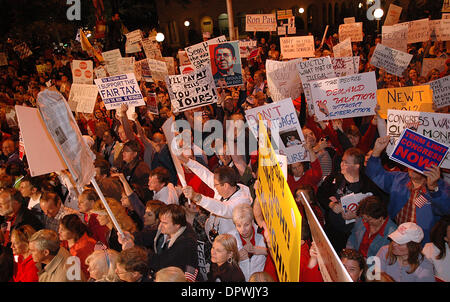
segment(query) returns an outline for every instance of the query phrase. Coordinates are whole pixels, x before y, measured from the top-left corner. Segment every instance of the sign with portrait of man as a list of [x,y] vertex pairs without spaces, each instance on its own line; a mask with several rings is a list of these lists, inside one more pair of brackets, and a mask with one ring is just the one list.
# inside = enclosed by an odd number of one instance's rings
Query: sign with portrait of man
[[234,41],[230,42],[226,42],[217,44],[213,44],[209,45],[209,53],[211,69],[216,86],[219,87],[218,81],[222,78],[225,82],[227,87],[238,86],[243,84],[241,61],[239,47],[239,41]]

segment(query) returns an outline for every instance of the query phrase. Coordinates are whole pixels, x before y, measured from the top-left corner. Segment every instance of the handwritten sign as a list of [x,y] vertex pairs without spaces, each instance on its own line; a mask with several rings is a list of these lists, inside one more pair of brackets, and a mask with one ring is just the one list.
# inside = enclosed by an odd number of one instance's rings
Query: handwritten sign
[[377,89],[377,100],[380,107],[379,113],[382,118],[386,119],[388,109],[393,109],[413,111],[433,112],[432,105],[432,91],[429,85],[424,85],[420,86],[412,86],[381,89]]
[[377,89],[375,72],[368,72],[355,75],[323,80],[315,81],[311,83],[311,89],[314,107],[314,111],[319,121],[361,116],[369,116],[375,114],[376,100],[376,93]]
[[379,43],[376,47],[371,59],[370,64],[371,64],[378,68],[384,69],[386,72],[402,77],[403,72],[405,71],[409,64],[413,56],[413,55],[397,50],[391,48]]
[[448,151],[449,147],[411,130],[406,128],[400,137],[392,153],[389,158],[406,166],[418,172],[423,174],[425,168],[433,165],[440,166],[444,159]]
[[142,33],[140,29],[136,29],[138,30],[135,30],[126,34],[127,43],[132,44],[138,43],[138,42],[142,41],[143,37]]
[[450,105],[450,76],[447,76],[428,83],[433,91],[433,104],[434,102],[436,108],[442,108]]
[[80,60],[73,60],[72,65],[72,73],[73,83],[82,84],[93,84],[93,62],[89,60],[84,61]]
[[390,26],[382,26],[382,44],[386,46],[406,53],[407,51],[408,28],[408,23],[401,23],[401,24]]
[[121,58],[117,59],[117,63],[118,73],[121,74],[134,73],[135,71],[135,58],[133,57],[124,57],[126,58]]
[[266,60],[266,68],[267,82],[270,93],[272,100],[276,102],[290,97],[293,99],[295,99],[299,97],[303,91],[299,74],[297,69],[297,65],[302,59],[295,59],[285,62],[270,60]]
[[348,18],[344,18],[344,24],[346,24],[355,23],[356,21],[355,22],[355,17],[346,17]]
[[408,22],[408,44],[410,43],[425,42],[429,40],[430,38],[430,32],[429,19],[427,18],[425,19],[417,20]]
[[84,84],[77,84],[75,83],[71,85],[71,87],[68,102],[69,106],[72,111],[87,113],[93,113],[98,93],[98,89],[96,85]]
[[196,69],[199,69],[210,64],[209,49],[209,44],[216,44],[227,41],[225,36],[221,36],[216,38],[187,47],[185,49],[190,62]]
[[346,40],[342,42],[337,44],[338,45],[333,46],[333,49],[334,57],[351,57],[353,56],[351,40],[352,39],[348,38]]
[[115,109],[121,106],[122,103],[126,103],[129,106],[139,106],[146,105],[134,74],[124,74],[121,75],[97,79],[94,80],[98,88],[98,90],[107,110]]
[[400,17],[402,11],[402,7],[395,5],[391,3],[389,7],[388,12],[385,19],[384,26],[390,26],[392,25],[397,24]]
[[349,38],[351,39],[351,42],[361,42],[363,39],[363,24],[362,22],[358,22],[356,23],[340,24],[339,27],[339,41],[342,42]]
[[351,57],[342,57],[338,58],[334,57],[331,58],[332,65],[336,75],[336,77],[346,76],[355,74],[359,73],[359,67],[360,57],[358,56],[355,56]]
[[113,49],[115,50],[105,51],[107,52],[102,52],[102,55],[106,64],[106,69],[108,72],[109,76],[113,76],[118,74],[119,72],[117,64],[118,58],[122,58],[121,53],[119,49]]
[[162,54],[155,36],[151,36],[147,38],[146,38],[141,41],[145,54],[148,59],[158,59],[162,58]]
[[439,70],[439,72],[443,72],[444,71],[446,66],[445,61],[446,63],[446,58],[423,58],[421,74],[422,77],[428,77],[433,68]]
[[166,62],[153,59],[147,59],[148,65],[149,66],[152,78],[155,81],[164,81],[166,76],[168,75],[168,71],[167,67]]
[[260,31],[267,32],[276,31],[277,25],[276,18],[275,14],[249,14],[251,15],[246,15],[246,27],[245,31],[250,32]]
[[182,50],[178,51],[178,56],[179,64],[180,66],[191,65],[191,64],[187,55],[186,51],[180,51]]
[[239,49],[241,58],[248,58],[251,54],[253,51],[258,50],[257,45],[257,41],[255,40],[240,40],[239,43]]
[[170,98],[175,112],[179,112],[211,104],[216,103],[218,99],[213,77],[210,68],[207,66],[188,74],[168,76],[166,79],[166,83],[168,88]]
[[315,57],[314,36],[294,36],[292,37],[280,37],[280,43],[281,53],[284,59],[300,58],[305,57]]

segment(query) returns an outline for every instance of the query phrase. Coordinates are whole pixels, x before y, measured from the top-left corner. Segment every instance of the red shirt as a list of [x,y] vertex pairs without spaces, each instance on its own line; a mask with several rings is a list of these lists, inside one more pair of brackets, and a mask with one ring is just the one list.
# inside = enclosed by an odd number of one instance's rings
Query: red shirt
[[72,256],[76,256],[80,258],[81,269],[85,275],[86,279],[89,279],[90,276],[88,270],[87,271],[88,266],[86,265],[85,261],[88,256],[94,252],[95,244],[98,241],[90,237],[85,233],[70,249],[70,253]]
[[36,264],[33,260],[31,255],[25,259],[23,259],[23,256],[19,256],[19,261],[15,264],[15,268],[13,277],[13,281],[16,282],[38,282],[38,270],[36,266]]
[[359,252],[365,257],[367,257],[369,247],[377,235],[379,235],[383,237],[385,228],[387,224],[388,220],[386,217],[385,221],[381,227],[378,232],[370,236],[369,224],[365,222],[363,222],[364,225],[366,229],[364,236],[359,248]]
[[88,227],[92,235],[92,237],[98,241],[100,241],[104,244],[107,245],[108,241],[107,239],[107,235],[109,231],[108,227],[100,225],[97,219],[97,214],[86,214],[88,213],[84,214],[84,220]]
[[[252,231],[252,236],[250,240],[250,242],[254,247],[255,245],[255,233],[253,229]],[[247,243],[243,237],[242,237],[240,233],[239,232],[239,236],[242,243],[242,246],[245,246]],[[248,253],[248,257],[250,258],[254,255],[252,253]]]
[[308,242],[304,242],[301,246],[300,267],[300,271],[299,282],[323,282],[323,279],[318,267],[317,263],[316,266],[312,268],[308,268],[308,265],[310,258],[309,248],[310,249]]
[[287,182],[292,193],[294,195],[296,190],[302,185],[309,185],[313,187],[316,192],[317,190],[317,185],[320,181],[322,177],[322,171],[319,160],[317,158],[315,161],[311,162],[311,168],[306,171],[298,180],[293,179],[295,177],[290,174],[288,174]]

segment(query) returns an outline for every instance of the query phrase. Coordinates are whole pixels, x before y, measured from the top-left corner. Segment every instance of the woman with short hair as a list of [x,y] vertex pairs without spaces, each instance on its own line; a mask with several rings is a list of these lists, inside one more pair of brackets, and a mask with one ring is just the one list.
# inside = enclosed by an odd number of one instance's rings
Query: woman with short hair
[[210,271],[208,274],[208,282],[245,282],[245,277],[239,266],[239,254],[236,239],[231,234],[220,234],[215,239],[211,251],[211,264]]

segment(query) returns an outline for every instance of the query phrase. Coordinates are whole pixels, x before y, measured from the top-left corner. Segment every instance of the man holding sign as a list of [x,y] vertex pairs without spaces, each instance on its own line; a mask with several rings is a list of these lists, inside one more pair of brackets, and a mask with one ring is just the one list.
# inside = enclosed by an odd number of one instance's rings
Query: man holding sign
[[433,165],[425,168],[423,174],[417,172],[412,169],[408,169],[408,172],[388,172],[382,167],[380,156],[390,141],[389,135],[376,139],[372,154],[367,163],[366,172],[370,179],[376,183],[383,191],[389,193],[390,199],[388,207],[388,213],[391,219],[399,225],[405,222],[413,222],[419,225],[423,230],[425,235],[423,243],[429,242],[431,229],[439,219],[440,215],[448,215],[450,212],[450,203],[448,202],[450,193],[450,187],[444,180],[440,179],[440,167]]

